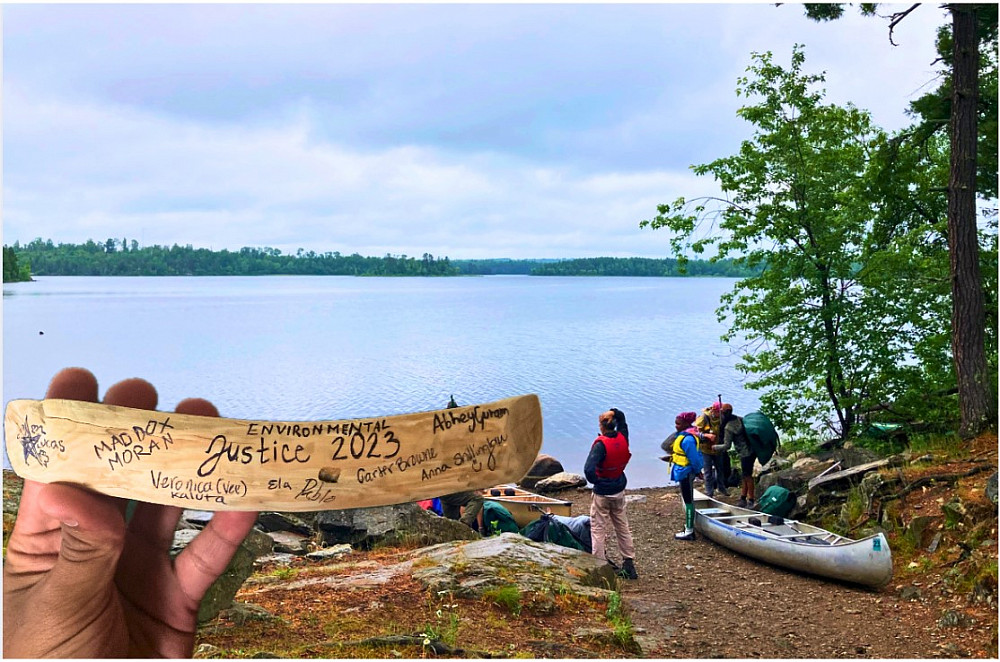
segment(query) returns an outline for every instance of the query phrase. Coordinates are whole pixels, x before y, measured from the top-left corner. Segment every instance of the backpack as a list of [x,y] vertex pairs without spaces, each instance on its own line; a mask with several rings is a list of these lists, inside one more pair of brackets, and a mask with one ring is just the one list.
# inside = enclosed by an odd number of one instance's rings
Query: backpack
[[486,500],[483,504],[482,512],[483,516],[483,525],[484,531],[480,532],[484,536],[498,535],[504,532],[519,533],[520,529],[511,513],[502,505],[494,501]]
[[796,505],[796,495],[785,488],[777,485],[772,485],[766,489],[757,502],[757,510],[764,513],[781,517],[786,517]]
[[555,544],[583,551],[583,547],[573,535],[568,526],[557,520],[550,514],[544,514],[539,518],[529,523],[519,532],[524,536],[536,542],[543,542]]
[[742,417],[744,427],[749,443],[761,465],[766,464],[771,458],[779,446],[779,436],[773,425],[767,416],[760,411],[749,413]]

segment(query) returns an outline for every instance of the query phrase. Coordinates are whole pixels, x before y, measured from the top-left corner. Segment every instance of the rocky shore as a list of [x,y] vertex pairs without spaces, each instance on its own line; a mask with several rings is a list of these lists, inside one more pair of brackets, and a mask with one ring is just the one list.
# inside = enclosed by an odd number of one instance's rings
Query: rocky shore
[[[223,587],[202,606],[199,657],[418,657],[429,654],[448,657],[864,658],[997,657],[997,585],[996,436],[986,436],[961,455],[902,456],[865,470],[874,460],[857,451],[854,457],[783,458],[759,478],[762,490],[770,481],[800,492],[797,517],[823,525],[836,518],[855,538],[874,526],[887,532],[894,555],[894,581],[879,590],[864,589],[792,573],[746,559],[704,540],[682,543],[671,537],[682,526],[679,494],[667,487],[629,490],[629,516],[636,544],[639,581],[623,582],[612,577],[609,566],[583,553],[534,543],[513,534],[483,540],[462,525],[431,516],[410,505],[363,511],[326,511],[307,518],[265,512]],[[18,479],[4,472],[4,539],[16,512]],[[589,512],[590,492],[586,487],[562,487],[555,495],[571,502],[573,515]],[[189,511],[177,537],[178,546],[197,531],[207,514]],[[859,468],[858,472],[818,483],[816,479]]]

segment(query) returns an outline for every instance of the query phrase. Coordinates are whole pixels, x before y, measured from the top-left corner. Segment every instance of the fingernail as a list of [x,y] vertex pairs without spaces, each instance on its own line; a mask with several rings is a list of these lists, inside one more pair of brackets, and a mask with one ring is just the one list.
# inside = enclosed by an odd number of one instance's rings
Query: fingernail
[[75,520],[67,519],[68,520],[64,520],[60,523],[63,525],[71,528],[75,528],[79,526],[79,522]]

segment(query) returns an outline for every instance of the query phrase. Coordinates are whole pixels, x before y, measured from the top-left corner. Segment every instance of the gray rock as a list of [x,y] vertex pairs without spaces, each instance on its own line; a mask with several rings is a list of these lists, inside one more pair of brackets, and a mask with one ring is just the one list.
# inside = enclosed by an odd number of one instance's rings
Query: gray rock
[[505,533],[471,542],[452,542],[418,550],[413,555],[413,578],[427,586],[432,592],[449,591],[464,597],[479,597],[488,589],[514,585],[523,593],[539,593],[547,591],[554,595],[568,589],[576,593],[606,599],[617,586],[617,579],[612,567],[603,560],[581,551],[546,543],[537,543],[517,534]]
[[469,527],[457,521],[443,518],[424,510],[414,503],[380,507],[331,511],[323,511],[317,514],[315,525],[325,545],[329,546],[342,543],[367,548],[379,543],[415,543],[419,545],[433,545],[448,541],[477,539],[479,535]]
[[298,534],[304,536],[309,536],[313,534],[313,528],[301,519],[293,515],[287,513],[271,512],[261,512],[258,517],[257,526],[266,532],[289,532]]
[[966,627],[972,624],[972,619],[964,613],[949,609],[944,611],[938,622],[939,627]]
[[811,465],[819,464],[819,460],[811,457],[804,457],[797,460],[792,464],[792,468],[799,469],[807,467]]
[[338,544],[333,546],[314,551],[306,554],[306,558],[313,561],[321,561],[339,558],[351,554],[353,550],[350,544]]
[[560,472],[549,477],[538,481],[535,486],[535,490],[542,493],[550,493],[572,488],[581,487],[585,486],[588,482],[586,478],[579,474],[564,472]]
[[917,586],[908,585],[901,588],[898,593],[899,597],[904,600],[912,600],[919,599],[923,596],[920,590]]
[[[223,610],[230,606],[236,593],[253,571],[256,559],[271,552],[273,543],[270,537],[263,533],[254,529],[248,534],[235,553],[227,568],[210,587],[202,600],[198,613],[198,623],[204,623],[213,619]],[[192,529],[179,529],[175,533],[170,556],[175,556],[180,553],[200,531]]]
[[985,489],[985,494],[995,506],[998,505],[998,472],[994,472],[987,482]]
[[518,484],[525,489],[534,489],[538,481],[564,471],[563,465],[552,456],[544,454],[539,454],[532,466]]
[[210,511],[192,510],[188,509],[183,511],[181,518],[181,522],[197,528],[204,528],[212,518],[215,513]]
[[311,538],[294,532],[282,531],[273,531],[265,534],[273,540],[273,548],[274,552],[297,555],[303,555],[308,553],[312,542]]

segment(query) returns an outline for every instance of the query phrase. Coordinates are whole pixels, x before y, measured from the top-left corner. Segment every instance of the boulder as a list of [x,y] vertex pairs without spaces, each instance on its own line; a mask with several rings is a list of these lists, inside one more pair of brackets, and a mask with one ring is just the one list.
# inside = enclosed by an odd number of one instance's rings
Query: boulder
[[266,532],[288,532],[298,534],[304,536],[311,536],[314,532],[312,527],[301,519],[293,515],[287,513],[271,512],[262,512],[258,514],[257,526]]
[[[237,550],[225,571],[210,587],[201,602],[198,613],[198,623],[206,623],[232,604],[234,596],[245,581],[253,572],[256,559],[271,553],[273,544],[271,538],[262,532],[252,529]],[[170,554],[175,558],[200,531],[196,529],[177,529]]]
[[531,467],[518,484],[525,489],[534,489],[538,481],[549,477],[564,471],[563,465],[552,456],[544,454],[539,454]]
[[586,486],[588,482],[586,478],[579,474],[564,472],[560,472],[549,477],[538,481],[535,486],[535,490],[542,493],[549,493],[571,488]]
[[998,472],[994,472],[987,482],[985,489],[985,494],[994,505],[994,506],[998,505]]
[[275,531],[266,533],[273,541],[273,552],[298,555],[307,554],[310,550],[312,542],[311,537],[305,536],[298,533],[283,531]]
[[810,457],[804,457],[799,459],[798,459],[792,464],[792,468],[798,469],[806,467],[820,463],[816,458]]
[[367,549],[379,543],[415,543],[419,545],[432,545],[455,540],[470,540],[478,538],[479,534],[459,521],[443,518],[424,510],[414,502],[389,506],[319,512],[316,517],[315,526],[325,545],[347,544]]
[[500,535],[471,542],[452,542],[418,550],[413,555],[412,577],[427,586],[432,594],[448,591],[462,597],[480,597],[486,590],[514,586],[522,593],[546,593],[553,595],[569,592],[606,599],[617,586],[617,579],[613,568],[605,561],[585,552],[547,543],[537,543],[515,533],[504,533]]

